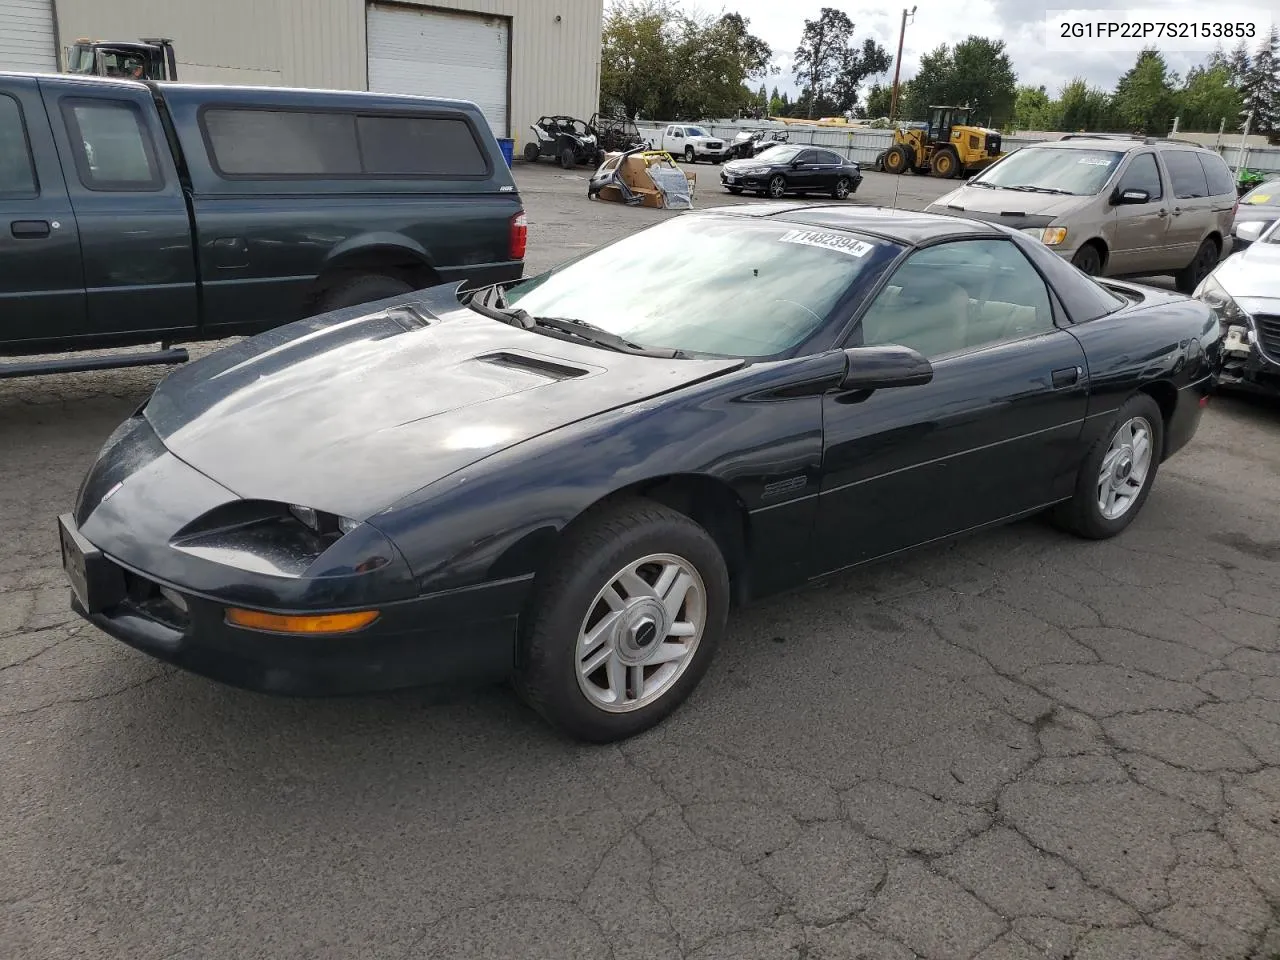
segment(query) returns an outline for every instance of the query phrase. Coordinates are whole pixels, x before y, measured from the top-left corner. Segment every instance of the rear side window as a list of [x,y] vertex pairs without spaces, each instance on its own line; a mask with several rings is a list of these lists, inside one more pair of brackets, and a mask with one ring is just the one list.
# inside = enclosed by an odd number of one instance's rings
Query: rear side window
[[230,178],[309,178],[316,179],[382,177],[482,177],[488,174],[488,160],[470,124],[461,117],[374,116],[335,112],[217,108],[204,110],[201,119],[212,162],[220,175]]
[[837,154],[827,151],[816,151],[817,161],[824,164],[838,164],[842,163],[842,158]]
[[0,198],[33,198],[38,193],[32,157],[20,106],[12,96],[0,94]]
[[1209,190],[1205,171],[1196,153],[1189,151],[1164,151],[1163,158],[1171,178],[1175,197],[1180,199],[1201,198],[1209,196]]
[[488,172],[485,157],[468,123],[462,119],[371,116],[362,116],[356,121],[365,174],[395,176],[477,176]]
[[95,191],[158,191],[164,186],[154,146],[144,127],[141,111],[130,101],[96,99],[68,100],[61,103],[79,179],[85,188]]
[[1236,192],[1235,181],[1224,160],[1216,154],[1202,153],[1198,155],[1205,172],[1208,187],[1209,195],[1213,196],[1230,195],[1234,196]]

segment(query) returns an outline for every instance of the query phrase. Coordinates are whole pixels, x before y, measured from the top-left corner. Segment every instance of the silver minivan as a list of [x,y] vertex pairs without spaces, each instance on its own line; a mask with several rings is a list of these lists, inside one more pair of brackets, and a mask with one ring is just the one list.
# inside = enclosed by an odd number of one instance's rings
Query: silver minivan
[[927,207],[929,212],[996,221],[1033,235],[1087,274],[1109,276],[1172,275],[1179,290],[1190,294],[1230,249],[1231,225],[1238,196],[1230,169],[1216,152],[1192,143],[1133,136],[1070,135],[1062,139],[1026,146],[1014,151]]

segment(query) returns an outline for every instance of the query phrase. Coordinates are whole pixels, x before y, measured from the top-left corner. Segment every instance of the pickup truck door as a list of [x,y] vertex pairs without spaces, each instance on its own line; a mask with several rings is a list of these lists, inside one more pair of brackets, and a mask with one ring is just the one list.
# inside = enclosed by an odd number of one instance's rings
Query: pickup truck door
[[154,340],[178,339],[199,327],[199,306],[191,224],[185,193],[151,91],[142,85],[95,86],[74,80],[40,79],[40,87],[61,158],[64,178],[79,228],[87,311],[84,333],[98,339],[138,339],[138,335],[154,333]]
[[81,333],[85,322],[85,293],[76,220],[70,205],[37,81],[33,78],[11,77],[0,79],[0,354],[9,346],[34,341],[55,341]]

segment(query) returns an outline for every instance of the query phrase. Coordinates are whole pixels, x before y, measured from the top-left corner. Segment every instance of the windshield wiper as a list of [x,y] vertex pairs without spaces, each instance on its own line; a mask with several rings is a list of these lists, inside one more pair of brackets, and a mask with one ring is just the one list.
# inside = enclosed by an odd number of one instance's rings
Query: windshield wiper
[[1072,192],[1057,188],[1029,185],[1015,185],[1003,187],[1005,189],[1026,192],[1033,192],[1054,194],[1061,195],[1074,195]]
[[570,318],[535,316],[522,309],[509,307],[502,300],[500,288],[494,287],[469,294],[463,301],[470,308],[487,317],[524,329],[542,327],[622,353],[663,358],[686,358],[682,351],[666,348],[645,348],[586,321]]

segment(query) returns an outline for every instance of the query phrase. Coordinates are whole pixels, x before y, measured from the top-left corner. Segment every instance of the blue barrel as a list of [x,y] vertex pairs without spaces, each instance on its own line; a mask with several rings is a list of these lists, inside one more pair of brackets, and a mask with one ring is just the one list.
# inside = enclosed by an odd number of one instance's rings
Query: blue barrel
[[502,138],[498,138],[498,142],[503,156],[509,168],[512,166],[514,157],[514,143],[513,139]]

